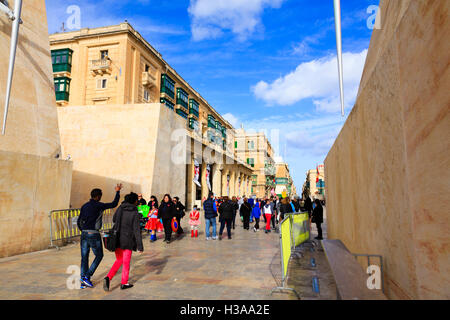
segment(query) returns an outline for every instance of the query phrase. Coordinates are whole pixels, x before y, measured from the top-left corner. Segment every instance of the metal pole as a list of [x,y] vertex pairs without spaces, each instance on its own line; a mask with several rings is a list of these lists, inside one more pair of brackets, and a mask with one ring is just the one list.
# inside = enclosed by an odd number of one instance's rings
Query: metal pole
[[3,122],[2,135],[5,135],[6,122],[9,104],[13,75],[15,59],[18,37],[19,29],[21,12],[22,4],[22,0],[15,0],[14,9],[14,18],[12,26],[11,36],[10,51],[10,55],[8,72],[7,87],[5,101],[4,117]]
[[343,117],[344,115],[344,95],[343,78],[343,74],[342,51],[342,42],[341,21],[341,17],[340,0],[334,0],[335,27],[336,31],[336,42],[337,52],[338,72],[340,89],[341,111]]

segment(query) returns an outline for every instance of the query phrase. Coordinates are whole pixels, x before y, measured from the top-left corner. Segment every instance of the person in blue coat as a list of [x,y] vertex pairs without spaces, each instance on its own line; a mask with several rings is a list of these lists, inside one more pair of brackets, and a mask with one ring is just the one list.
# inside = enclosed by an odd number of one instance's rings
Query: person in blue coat
[[253,229],[255,233],[256,232],[259,230],[259,222],[261,214],[261,211],[259,199],[257,199],[256,202],[253,207],[252,211],[252,215],[251,215],[255,220],[255,225]]

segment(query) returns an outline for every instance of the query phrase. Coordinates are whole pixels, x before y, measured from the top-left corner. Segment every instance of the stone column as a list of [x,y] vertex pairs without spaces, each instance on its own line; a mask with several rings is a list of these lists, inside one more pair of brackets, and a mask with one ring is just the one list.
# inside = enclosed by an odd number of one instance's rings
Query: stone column
[[235,195],[235,190],[236,182],[235,184],[236,177],[236,173],[234,168],[231,168],[230,173],[230,194],[229,196],[231,197]]
[[214,164],[213,167],[212,177],[213,179],[213,186],[212,184],[213,192],[218,196],[222,196],[222,192],[221,183],[222,182],[221,175],[220,164]]

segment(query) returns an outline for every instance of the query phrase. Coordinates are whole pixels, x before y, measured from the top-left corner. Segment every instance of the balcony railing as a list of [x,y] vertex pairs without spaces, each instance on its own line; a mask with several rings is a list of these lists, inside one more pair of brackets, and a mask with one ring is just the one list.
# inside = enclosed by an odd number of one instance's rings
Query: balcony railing
[[90,64],[90,71],[95,74],[97,73],[103,75],[101,74],[107,73],[111,73],[111,60],[109,59],[99,59],[95,60],[92,60]]
[[150,88],[152,87],[156,87],[156,78],[152,73],[148,72],[143,72],[142,75],[142,85]]

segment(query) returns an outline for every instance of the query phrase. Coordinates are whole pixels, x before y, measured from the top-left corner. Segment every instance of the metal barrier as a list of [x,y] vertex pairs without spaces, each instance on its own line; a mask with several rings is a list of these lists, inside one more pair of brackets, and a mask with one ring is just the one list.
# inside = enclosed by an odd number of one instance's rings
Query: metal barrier
[[300,300],[299,294],[292,288],[286,287],[285,285],[287,281],[288,265],[292,255],[296,247],[305,242],[310,240],[310,225],[308,213],[293,213],[291,214],[287,214],[280,224],[280,243],[281,257],[282,281],[281,285],[272,289],[271,294],[275,291],[279,290],[280,291],[286,290],[294,292]]
[[[81,231],[79,229],[77,225],[77,221],[80,214],[80,209],[66,209],[62,210],[54,210],[49,213],[50,233],[50,247],[54,247],[59,248],[53,242],[60,241],[66,241],[81,235]],[[108,209],[103,211],[102,216],[102,227],[99,231],[105,231],[111,229],[113,225],[113,209]]]

